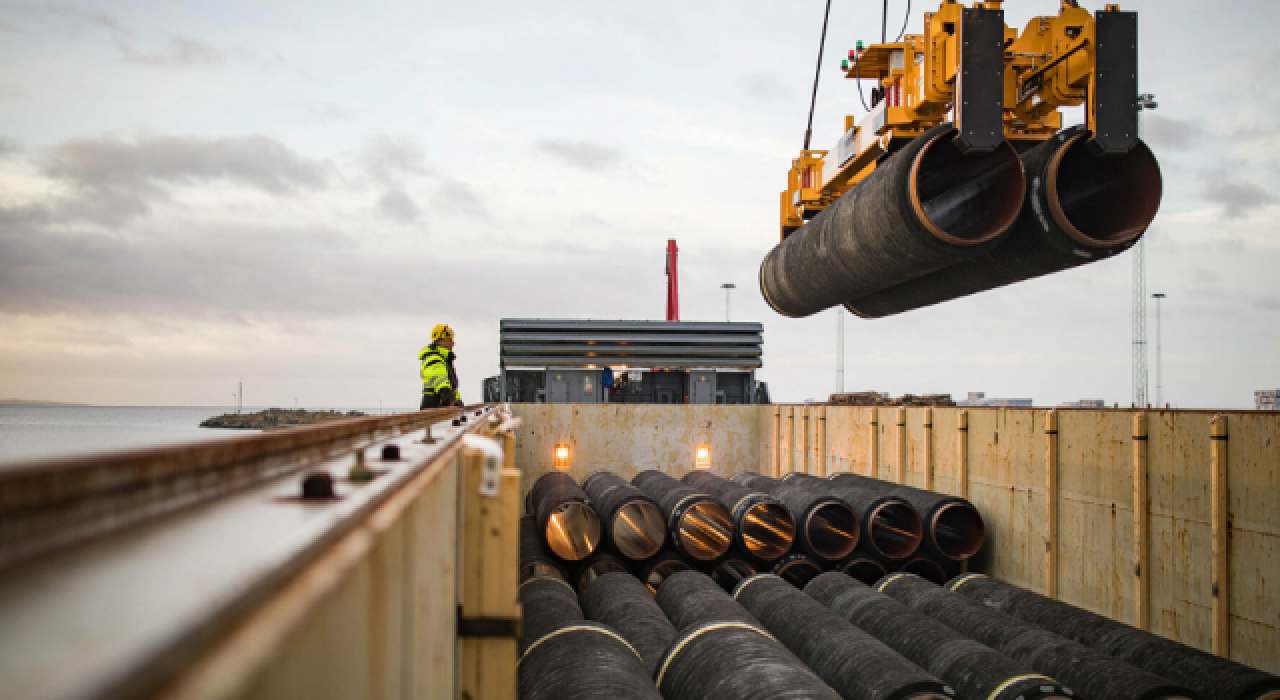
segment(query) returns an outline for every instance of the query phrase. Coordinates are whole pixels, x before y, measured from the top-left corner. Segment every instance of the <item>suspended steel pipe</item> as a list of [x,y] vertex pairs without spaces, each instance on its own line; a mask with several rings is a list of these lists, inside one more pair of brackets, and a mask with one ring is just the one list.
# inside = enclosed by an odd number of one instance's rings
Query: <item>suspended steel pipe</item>
[[638,578],[652,593],[656,592],[666,579],[677,573],[694,569],[692,563],[679,553],[671,550],[665,550],[641,565],[638,571]]
[[523,582],[536,576],[548,576],[567,581],[568,577],[563,568],[550,552],[539,532],[536,519],[533,515],[523,515],[520,520],[519,565],[519,582]]
[[942,124],[920,135],[880,164],[869,176],[772,249],[763,261],[759,273],[762,296],[774,310],[786,316],[801,317],[863,297],[954,264],[992,249],[1019,214],[1025,187],[1021,161],[1007,141],[988,154],[963,155],[953,140],[956,132],[951,124]]
[[612,472],[601,470],[592,473],[585,478],[582,485],[593,506],[604,522],[605,538],[616,553],[629,560],[638,561],[652,557],[661,549],[666,539],[667,531],[664,517],[658,503],[622,478]]
[[760,574],[744,580],[733,593],[734,600],[744,607],[793,653],[803,661],[824,681],[844,698],[862,700],[950,700],[955,693],[946,683],[923,670],[784,580],[770,574]]
[[769,634],[755,618],[706,576],[698,572],[683,572],[668,578],[654,599],[680,633],[660,662],[654,681],[666,700],[771,700],[777,698],[836,700],[840,697],[798,659]]
[[822,562],[835,562],[849,555],[857,545],[860,532],[857,517],[849,506],[838,498],[813,491],[798,484],[790,484],[758,474],[747,472],[740,472],[732,477],[732,481],[748,488],[770,494],[785,504],[798,519],[796,544],[804,552]]
[[853,485],[878,492],[897,496],[907,501],[916,509],[923,519],[926,551],[931,554],[955,561],[962,561],[971,557],[978,552],[985,541],[985,525],[977,509],[966,499],[890,482],[852,473],[836,473],[829,478],[834,484]]
[[1160,166],[1147,146],[1140,140],[1128,154],[1100,156],[1088,146],[1089,132],[1082,126],[1065,130],[1021,155],[1026,179],[1026,198],[1020,214],[1007,236],[989,251],[946,268],[850,301],[845,306],[853,313],[866,318],[884,317],[1038,277],[1114,256],[1135,244],[1157,214],[1162,194]]
[[837,482],[799,473],[792,473],[783,478],[788,483],[795,483],[818,492],[838,497],[850,506],[860,519],[859,549],[870,554],[892,560],[904,559],[912,555],[920,545],[923,527],[918,511],[909,503],[899,496],[861,485]]
[[691,471],[682,478],[685,484],[710,495],[729,511],[734,527],[736,543],[748,555],[762,562],[773,562],[785,555],[790,549],[795,538],[796,529],[794,516],[787,506],[772,496],[754,491],[704,471]]
[[728,510],[709,495],[698,491],[659,471],[649,470],[638,473],[631,483],[645,494],[657,501],[665,518],[673,546],[694,561],[705,562],[718,559],[726,553],[732,544],[734,531],[733,522]]
[[606,574],[615,572],[630,573],[631,569],[626,561],[609,552],[600,550],[590,556],[576,565],[571,574],[571,582],[579,595],[583,595],[598,578]]
[[989,700],[1068,700],[1076,695],[1062,684],[1009,657],[966,637],[926,615],[912,610],[896,600],[843,574],[828,572],[817,577],[805,587],[806,593],[920,667],[953,687],[960,698],[985,698]]
[[879,585],[878,590],[961,633],[1037,670],[1067,683],[1083,697],[1093,700],[1190,700],[1195,694],[1190,690],[1103,653],[1047,631],[1035,625],[1008,615],[910,574],[893,574]]
[[950,581],[948,589],[1011,616],[1035,625],[1182,685],[1206,698],[1226,700],[1280,700],[1280,677],[1202,651],[1084,610],[978,574],[967,574]]
[[552,471],[544,474],[536,481],[530,491],[529,502],[536,517],[541,532],[551,550],[560,558],[570,562],[579,561],[592,554],[600,542],[601,530],[599,518],[590,505],[586,494],[566,472]]
[[640,655],[651,674],[655,673],[664,653],[678,634],[675,629],[655,601],[651,590],[633,576],[621,573],[609,573],[599,578],[581,598],[582,610],[589,619],[603,623],[618,631]]

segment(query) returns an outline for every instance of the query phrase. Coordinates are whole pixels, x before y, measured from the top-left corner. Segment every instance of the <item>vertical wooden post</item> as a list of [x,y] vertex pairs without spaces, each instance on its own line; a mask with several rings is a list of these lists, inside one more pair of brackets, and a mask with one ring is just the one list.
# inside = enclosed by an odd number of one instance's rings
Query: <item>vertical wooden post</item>
[[802,451],[800,471],[805,474],[810,474],[810,457],[809,453],[810,441],[809,437],[810,419],[810,407],[806,404],[802,410],[802,419],[801,426],[802,436],[800,443]]
[[1148,489],[1148,433],[1147,416],[1145,412],[1139,412],[1133,415],[1133,493],[1134,527],[1135,625],[1138,629],[1147,630],[1149,626],[1149,579],[1148,542],[1149,512]]
[[1058,431],[1058,416],[1056,410],[1049,410],[1045,418],[1046,450],[1046,492],[1047,514],[1046,567],[1046,595],[1051,598],[1057,598],[1058,594]]
[[[466,626],[473,620],[515,620],[520,616],[517,587],[520,498],[520,471],[500,467],[505,458],[496,456],[497,444],[488,449],[469,443],[462,448],[463,486],[461,509],[462,585],[459,589],[459,634],[461,638],[461,673],[459,691],[462,698],[516,700],[516,637],[466,637]],[[491,487],[495,480],[496,494]]]
[[957,451],[956,494],[962,498],[968,498],[968,486],[969,482],[968,467],[968,415],[967,410],[960,410],[957,415]]
[[896,483],[901,484],[907,484],[907,458],[906,407],[898,407],[896,412],[897,440],[897,474]]
[[1229,543],[1230,529],[1228,510],[1227,473],[1227,416],[1216,415],[1211,419],[1210,430],[1211,446],[1212,552],[1212,653],[1222,657],[1229,657]]
[[795,471],[795,451],[796,447],[795,438],[795,406],[788,406],[788,419],[787,433],[788,437],[787,450],[786,469],[784,473],[791,473]]
[[934,491],[934,467],[933,452],[934,448],[933,431],[933,419],[932,408],[926,407],[923,414],[923,425],[922,464],[924,472],[924,489]]
[[879,469],[880,459],[879,438],[878,407],[870,407],[871,419],[869,427],[870,441],[869,447],[870,459],[870,469],[867,475],[876,478],[880,477]]
[[773,406],[773,417],[772,434],[773,458],[771,468],[771,476],[778,479],[781,475],[781,407]]
[[826,439],[826,406],[817,407],[816,427],[815,432],[816,464],[816,476],[823,477],[828,476]]

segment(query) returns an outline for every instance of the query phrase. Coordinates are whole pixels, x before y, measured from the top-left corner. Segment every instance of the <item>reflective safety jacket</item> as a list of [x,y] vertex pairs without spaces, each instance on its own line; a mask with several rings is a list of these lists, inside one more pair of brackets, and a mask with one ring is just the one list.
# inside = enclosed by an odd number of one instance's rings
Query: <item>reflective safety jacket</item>
[[424,393],[437,393],[444,389],[450,389],[456,396],[458,384],[454,363],[456,356],[450,349],[431,344],[423,348],[419,356],[421,363],[421,375]]

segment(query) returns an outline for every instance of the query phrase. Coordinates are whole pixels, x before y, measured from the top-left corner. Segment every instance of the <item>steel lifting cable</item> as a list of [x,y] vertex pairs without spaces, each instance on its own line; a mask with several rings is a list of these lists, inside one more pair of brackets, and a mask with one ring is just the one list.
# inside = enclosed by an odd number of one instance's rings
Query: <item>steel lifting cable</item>
[[816,94],[817,92],[827,31],[828,22],[831,5],[831,0],[827,0],[823,23],[814,81],[811,97],[811,102],[804,142],[803,150],[808,151],[810,146],[812,131],[812,124],[816,102]]

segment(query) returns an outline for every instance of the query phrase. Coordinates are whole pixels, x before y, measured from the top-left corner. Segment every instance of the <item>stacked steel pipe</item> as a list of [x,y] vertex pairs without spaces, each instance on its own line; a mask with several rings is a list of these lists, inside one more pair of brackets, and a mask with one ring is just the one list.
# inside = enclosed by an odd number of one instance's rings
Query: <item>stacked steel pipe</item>
[[990,700],[1035,700],[1052,698],[1066,700],[1075,696],[1072,690],[1028,666],[965,636],[928,616],[913,610],[894,599],[843,574],[829,571],[813,579],[803,591],[920,667],[954,687],[960,698],[986,698]]
[[822,563],[803,553],[794,552],[781,558],[771,569],[770,573],[781,578],[797,588],[802,588],[812,579],[823,572],[824,568]]
[[637,571],[637,578],[653,592],[657,590],[667,578],[679,572],[692,570],[694,566],[689,560],[678,552],[671,550],[666,550],[640,565]]
[[744,580],[733,593],[733,599],[743,606],[779,640],[846,700],[945,700],[955,692],[941,680],[928,673],[787,582],[771,574],[760,574]]
[[1062,680],[1089,700],[1168,700],[1193,698],[1193,692],[1164,678],[1137,668],[1118,659],[1045,630],[910,574],[897,573],[889,576],[878,586],[878,590],[961,633],[1041,672]]
[[521,583],[536,576],[550,576],[568,580],[566,571],[551,553],[539,533],[536,518],[532,515],[523,515],[520,520],[519,565],[519,579]]
[[518,696],[523,700],[585,700],[606,697],[634,700],[661,700],[662,696],[657,690],[640,655],[617,631],[601,623],[584,621],[575,592],[562,580],[549,577],[535,577],[521,584],[520,595],[524,618],[518,665]]
[[583,480],[582,487],[604,524],[605,539],[615,553],[631,561],[641,561],[657,555],[666,540],[667,530],[664,517],[658,503],[622,478],[611,472],[602,470],[591,473]]
[[1140,141],[1126,155],[1100,155],[1088,146],[1089,132],[1083,126],[1067,129],[1020,155],[1026,179],[1025,198],[1019,215],[1006,236],[989,250],[945,268],[889,286],[845,304],[853,313],[866,318],[882,317],[985,291],[1114,256],[1135,244],[1155,216],[1162,196],[1162,182],[1158,163],[1146,144]]
[[859,539],[859,549],[878,558],[893,560],[903,560],[911,556],[921,543],[922,525],[918,511],[902,497],[879,488],[853,483],[840,483],[800,473],[792,473],[783,478],[788,483],[794,483],[818,492],[838,497],[851,507],[860,520],[861,535]]
[[832,563],[847,557],[856,547],[860,532],[857,516],[849,505],[836,497],[815,491],[800,484],[788,483],[750,472],[741,472],[732,477],[732,481],[753,490],[770,494],[786,505],[797,518],[796,544],[804,553],[824,563]]
[[762,261],[759,276],[762,295],[772,308],[785,316],[804,317],[835,305],[850,303],[912,279],[946,268],[994,249],[1021,211],[1025,187],[1023,165],[1007,141],[988,154],[965,155],[954,141],[956,131],[951,124],[942,124],[920,135],[878,165],[869,176],[780,243]]
[[567,473],[555,471],[543,474],[531,488],[527,504],[536,518],[540,532],[551,550],[561,559],[571,562],[581,561],[592,554],[600,543],[601,529],[599,518],[589,503],[587,495]]
[[630,573],[631,569],[626,561],[607,551],[599,550],[572,567],[570,581],[575,589],[581,595],[590,587],[592,583],[602,576],[609,573]]
[[632,481],[633,485],[658,503],[665,518],[673,547],[694,561],[705,562],[717,560],[727,552],[733,542],[734,526],[728,510],[708,494],[698,491],[658,470],[647,470],[639,473]]
[[655,600],[680,633],[659,663],[655,678],[658,688],[666,700],[773,700],[778,699],[837,700],[841,697],[767,632],[761,624],[706,576],[696,571],[678,573],[667,579],[659,589]]
[[1228,700],[1277,700],[1280,696],[1280,677],[1187,646],[1084,610],[978,574],[970,574],[955,578],[948,586],[950,590],[1018,619],[1028,622],[1191,689],[1205,698]]
[[711,496],[729,511],[734,525],[735,543],[742,551],[754,559],[763,562],[775,562],[790,550],[795,538],[795,520],[790,508],[772,496],[755,491],[704,471],[694,470],[683,477],[684,483]]
[[834,569],[868,585],[872,585],[888,574],[888,570],[880,560],[861,554],[857,554],[842,562]]
[[959,562],[974,556],[985,542],[985,525],[977,509],[965,499],[909,486],[896,484],[875,478],[846,472],[832,475],[829,479],[837,486],[864,489],[878,493],[897,496],[909,502],[917,511],[923,520],[925,550],[931,555],[946,560]]
[[605,624],[618,631],[642,657],[651,675],[655,673],[664,653],[675,639],[677,632],[656,602],[650,589],[634,577],[624,573],[609,573],[599,578],[581,598],[582,610],[588,618]]
[[702,570],[716,583],[727,592],[732,592],[742,580],[758,573],[757,569],[745,558],[730,556],[705,566]]

